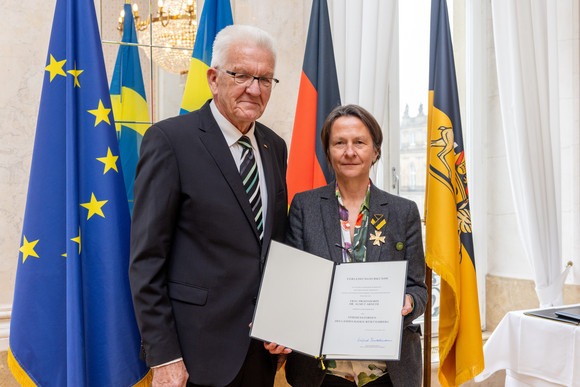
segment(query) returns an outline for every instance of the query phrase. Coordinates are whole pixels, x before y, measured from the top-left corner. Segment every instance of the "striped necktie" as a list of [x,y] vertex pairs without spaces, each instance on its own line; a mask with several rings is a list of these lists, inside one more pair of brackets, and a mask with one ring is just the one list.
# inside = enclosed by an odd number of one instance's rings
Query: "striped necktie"
[[237,141],[242,147],[242,152],[240,168],[240,175],[241,175],[244,187],[249,199],[260,240],[263,239],[264,230],[262,212],[262,206],[258,170],[258,166],[255,158],[250,140],[247,136],[243,136]]

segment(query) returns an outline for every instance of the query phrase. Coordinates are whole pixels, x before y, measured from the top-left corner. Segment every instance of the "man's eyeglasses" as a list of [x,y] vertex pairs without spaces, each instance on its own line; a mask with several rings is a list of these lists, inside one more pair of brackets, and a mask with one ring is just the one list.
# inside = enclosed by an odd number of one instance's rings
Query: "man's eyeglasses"
[[228,70],[224,70],[227,74],[233,77],[236,84],[245,87],[250,87],[254,80],[258,80],[259,86],[264,89],[269,89],[274,88],[275,84],[279,83],[279,80],[275,78],[265,77],[257,77],[252,75],[240,73],[233,72]]

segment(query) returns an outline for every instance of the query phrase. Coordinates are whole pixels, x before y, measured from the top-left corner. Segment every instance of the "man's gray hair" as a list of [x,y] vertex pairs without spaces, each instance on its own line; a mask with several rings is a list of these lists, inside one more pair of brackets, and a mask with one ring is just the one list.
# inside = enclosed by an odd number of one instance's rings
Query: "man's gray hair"
[[211,64],[211,67],[221,67],[226,64],[228,51],[230,47],[240,44],[253,44],[262,49],[269,51],[272,55],[276,64],[276,52],[274,40],[270,34],[263,30],[257,27],[246,25],[238,25],[234,24],[226,27],[219,32],[214,40]]

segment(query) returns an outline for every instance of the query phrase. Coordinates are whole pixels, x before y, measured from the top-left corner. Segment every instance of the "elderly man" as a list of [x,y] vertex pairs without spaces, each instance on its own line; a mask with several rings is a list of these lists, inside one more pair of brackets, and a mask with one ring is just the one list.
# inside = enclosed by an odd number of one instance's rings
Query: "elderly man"
[[275,362],[261,343],[250,339],[248,326],[252,318],[264,261],[271,239],[283,240],[287,221],[287,192],[285,182],[287,151],[284,141],[271,130],[256,121],[263,113],[275,84],[275,51],[272,38],[262,30],[251,26],[232,25],[221,31],[214,42],[213,59],[207,77],[213,98],[197,111],[155,123],[146,133],[143,139],[135,183],[131,247],[130,280],[136,314],[142,337],[142,356],[153,371],[153,385],[189,386],[272,386],[275,373]]

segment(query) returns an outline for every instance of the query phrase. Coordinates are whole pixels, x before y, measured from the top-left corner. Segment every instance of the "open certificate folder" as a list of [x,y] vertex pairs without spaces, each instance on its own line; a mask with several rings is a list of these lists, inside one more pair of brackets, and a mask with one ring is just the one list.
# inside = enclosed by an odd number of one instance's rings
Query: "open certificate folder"
[[351,263],[340,264],[276,242],[272,241],[262,281],[250,334],[252,337],[269,342],[275,342],[296,351],[315,357],[323,356],[333,359],[398,360],[400,356],[403,317],[401,311],[404,302],[407,266],[407,261]]

